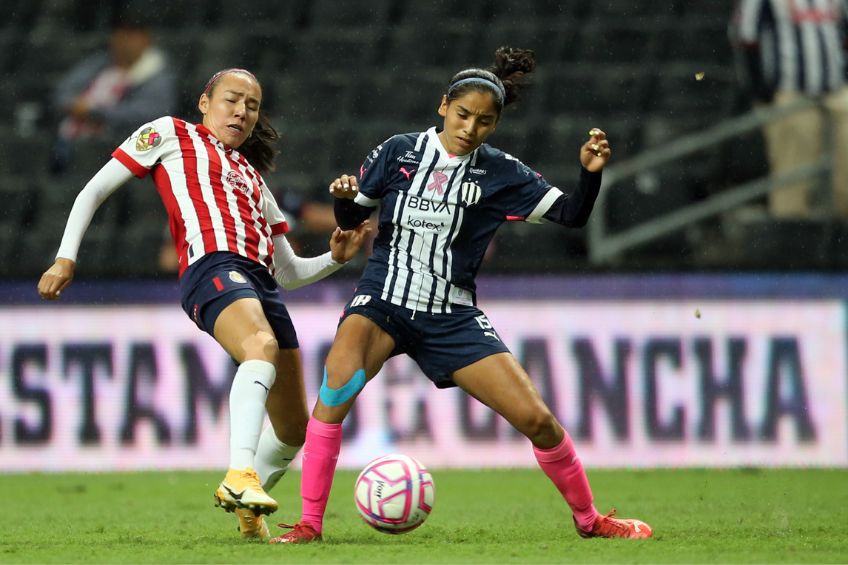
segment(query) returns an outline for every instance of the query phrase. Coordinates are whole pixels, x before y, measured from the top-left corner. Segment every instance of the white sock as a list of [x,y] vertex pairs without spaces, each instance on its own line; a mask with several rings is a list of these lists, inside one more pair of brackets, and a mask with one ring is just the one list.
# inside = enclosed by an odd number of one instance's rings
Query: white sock
[[263,489],[267,492],[272,489],[286,472],[291,462],[303,446],[290,446],[278,439],[272,426],[270,425],[265,428],[260,437],[255,457],[255,468],[262,483]]
[[240,365],[235,376],[229,395],[230,425],[230,458],[229,467],[233,469],[243,469],[254,466],[254,459],[266,411],[265,404],[268,393],[275,380],[276,370],[272,363],[260,360],[247,360]]

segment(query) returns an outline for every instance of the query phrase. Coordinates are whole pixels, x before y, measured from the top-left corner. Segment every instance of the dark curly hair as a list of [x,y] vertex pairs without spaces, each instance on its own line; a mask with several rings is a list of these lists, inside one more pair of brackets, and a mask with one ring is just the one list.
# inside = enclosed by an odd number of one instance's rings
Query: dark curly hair
[[495,94],[495,100],[499,116],[503,108],[519,99],[521,92],[527,85],[527,76],[535,70],[536,64],[535,54],[533,50],[502,46],[496,50],[494,64],[487,69],[473,68],[461,71],[452,77],[447,88],[447,100],[451,101],[460,97],[471,90],[476,90],[488,92]]
[[[238,149],[238,150],[257,171],[263,173],[276,170],[274,160],[279,151],[274,147],[280,138],[278,131],[272,126],[266,114],[260,109],[257,121],[251,134]],[[224,75],[231,73],[241,73],[249,76],[261,86],[258,80],[252,73],[246,70],[233,68],[220,71],[212,76],[204,89],[204,93],[210,97],[216,85]]]

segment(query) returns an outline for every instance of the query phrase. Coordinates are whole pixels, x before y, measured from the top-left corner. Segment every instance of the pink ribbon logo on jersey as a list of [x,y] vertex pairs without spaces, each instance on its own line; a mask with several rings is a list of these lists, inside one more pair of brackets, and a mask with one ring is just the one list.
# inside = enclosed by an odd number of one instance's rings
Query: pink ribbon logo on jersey
[[432,174],[433,181],[426,187],[429,191],[436,191],[440,195],[444,195],[444,184],[448,181],[448,177],[442,172],[437,171]]
[[227,183],[234,189],[238,190],[243,193],[247,194],[249,187],[246,181],[243,176],[234,170],[230,170],[227,174],[226,179]]

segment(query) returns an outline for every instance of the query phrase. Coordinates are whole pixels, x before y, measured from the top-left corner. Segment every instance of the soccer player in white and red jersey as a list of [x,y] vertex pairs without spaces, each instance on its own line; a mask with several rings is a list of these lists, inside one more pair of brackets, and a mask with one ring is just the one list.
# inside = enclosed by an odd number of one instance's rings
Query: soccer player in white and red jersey
[[358,177],[344,175],[330,184],[336,199],[336,217],[341,227],[358,225],[380,205],[379,228],[372,254],[351,301],[347,305],[326,362],[323,383],[306,431],[301,484],[303,507],[300,521],[271,543],[307,543],[321,539],[324,516],[342,440],[342,423],[360,391],[390,356],[402,353],[412,357],[437,388],[459,387],[500,414],[531,441],[536,460],[569,505],[578,534],[583,537],[648,538],[653,530],[642,521],[599,514],[594,506],[590,484],[569,436],[476,303],[475,278],[488,245],[498,227],[508,221],[551,221],[571,228],[585,225],[600,188],[602,170],[612,153],[604,131],[594,128],[578,153],[582,168],[577,187],[567,195],[512,156],[484,143],[499,123],[503,107],[517,99],[524,77],[536,68],[533,51],[501,47],[491,69],[467,69],[456,74],[449,82],[438,109],[444,123],[427,131],[395,135],[368,154]]
[[[205,87],[197,105],[204,118],[196,125],[167,115],[142,126],[114,151],[111,160],[86,184],[73,205],[56,259],[37,284],[41,297],[56,300],[73,279],[78,249],[85,231],[100,203],[133,176],[151,175],[168,213],[170,226],[179,259],[182,307],[200,329],[209,333],[239,365],[230,392],[230,441],[229,470],[215,493],[216,505],[237,513],[243,538],[269,538],[263,515],[275,512],[278,503],[267,494],[287,469],[303,443],[308,416],[298,341],[292,322],[278,292],[277,284],[289,289],[313,282],[335,272],[357,252],[369,228],[365,221],[352,230],[336,229],[330,239],[330,251],[313,259],[297,257],[285,237],[287,222],[260,173],[272,169],[277,133],[260,110],[263,89],[254,75],[243,69],[227,69],[214,74]],[[261,426],[267,409],[271,425],[263,431]]]

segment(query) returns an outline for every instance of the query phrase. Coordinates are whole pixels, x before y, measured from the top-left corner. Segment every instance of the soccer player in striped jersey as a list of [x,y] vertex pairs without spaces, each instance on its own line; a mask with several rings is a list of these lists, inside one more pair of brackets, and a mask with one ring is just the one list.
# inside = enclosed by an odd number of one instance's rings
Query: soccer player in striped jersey
[[[277,133],[260,110],[263,91],[254,74],[242,69],[226,69],[212,76],[198,100],[203,123],[193,124],[167,115],[142,126],[114,151],[111,159],[84,187],[72,207],[56,260],[40,279],[37,290],[44,299],[57,299],[73,278],[78,249],[85,230],[101,202],[133,176],[151,175],[167,211],[180,266],[180,285],[183,308],[200,329],[212,335],[239,365],[229,395],[230,421],[229,470],[215,493],[216,505],[237,513],[243,538],[270,538],[263,516],[277,510],[277,502],[267,494],[287,469],[303,443],[308,416],[298,341],[292,322],[278,292],[277,284],[291,290],[334,273],[357,252],[369,228],[365,221],[347,232],[337,228],[330,238],[330,251],[313,259],[296,257],[285,237],[287,222],[259,171],[273,170]],[[272,425],[261,430],[266,409]]]
[[342,175],[329,186],[336,199],[336,215],[341,227],[358,225],[380,205],[379,229],[372,254],[352,299],[347,305],[326,362],[323,382],[307,429],[302,468],[303,511],[300,521],[271,543],[303,543],[322,539],[323,519],[342,439],[342,422],[360,391],[391,356],[405,352],[439,388],[458,386],[497,412],[531,440],[537,461],[570,506],[578,534],[585,537],[647,538],[653,530],[642,521],[599,514],[594,506],[589,482],[570,438],[476,303],[474,278],[495,230],[506,221],[538,222],[545,220],[571,227],[585,226],[600,187],[601,171],[612,154],[604,131],[594,128],[578,153],[582,168],[576,189],[567,195],[512,156],[483,143],[499,124],[503,107],[517,99],[524,77],[536,68],[533,51],[501,47],[490,70],[466,69],[451,78],[438,110],[444,125],[423,132],[393,136],[369,154],[358,176]]

